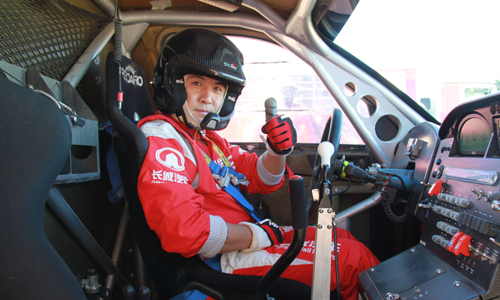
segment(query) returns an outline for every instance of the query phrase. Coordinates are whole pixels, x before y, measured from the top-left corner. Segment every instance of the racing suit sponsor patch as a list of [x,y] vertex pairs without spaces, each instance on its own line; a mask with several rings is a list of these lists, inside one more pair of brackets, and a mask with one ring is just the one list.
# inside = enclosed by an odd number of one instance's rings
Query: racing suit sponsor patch
[[169,147],[165,147],[156,151],[155,156],[156,160],[163,165],[175,171],[181,171],[185,170],[185,160],[183,155],[177,150],[173,148]]
[[152,183],[163,183],[170,182],[175,183],[188,184],[188,180],[187,177],[177,173],[160,170],[156,171],[157,170],[153,170],[152,173]]

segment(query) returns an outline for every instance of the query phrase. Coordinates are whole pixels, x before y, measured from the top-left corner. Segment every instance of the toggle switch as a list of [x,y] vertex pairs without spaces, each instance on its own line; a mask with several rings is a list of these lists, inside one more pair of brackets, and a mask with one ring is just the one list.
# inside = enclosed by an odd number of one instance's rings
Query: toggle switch
[[458,243],[460,239],[464,234],[463,232],[459,231],[455,234],[454,234],[452,238],[449,242],[446,248],[448,251],[453,252],[454,252],[454,249]]
[[420,183],[423,185],[427,187],[428,189],[428,194],[431,196],[438,196],[441,192],[443,188],[443,183],[441,180],[437,180],[434,184],[430,184],[422,182]]
[[461,254],[468,257],[469,255],[470,257],[469,247],[471,244],[470,239],[471,241],[471,237],[469,235],[465,234],[463,234],[463,236],[459,239],[452,252],[456,255],[459,256],[457,255]]

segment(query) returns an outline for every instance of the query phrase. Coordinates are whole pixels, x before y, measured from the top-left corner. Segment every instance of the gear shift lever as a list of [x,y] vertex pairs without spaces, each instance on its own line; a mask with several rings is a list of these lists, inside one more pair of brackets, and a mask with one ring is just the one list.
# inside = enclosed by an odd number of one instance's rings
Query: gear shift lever
[[[330,285],[331,267],[330,262],[331,258],[331,242],[333,223],[335,214],[331,208],[331,184],[327,176],[330,165],[331,157],[334,153],[334,146],[329,142],[322,142],[318,148],[318,154],[321,158],[321,170],[320,177],[318,181],[318,185],[313,193],[314,197],[310,212],[316,214],[317,220],[315,246],[315,253],[313,273],[313,282],[311,299],[326,300],[330,298]],[[319,208],[322,198],[328,198],[330,201],[330,208],[327,209]],[[337,263],[337,256],[335,258]],[[336,240],[335,245],[336,248]]]
[[322,142],[318,147],[318,154],[320,155],[321,159],[321,165],[322,167],[326,165],[326,166],[330,167],[330,159],[334,152],[334,147],[332,143],[328,142]]
[[318,147],[318,154],[321,159],[321,163],[320,167],[321,169],[319,178],[317,184],[317,186],[313,186],[311,191],[313,200],[309,209],[308,218],[311,222],[317,220],[318,214],[318,209],[322,199],[324,190],[323,186],[325,182],[328,182],[327,176],[330,165],[330,159],[334,152],[334,147],[332,143],[326,141],[321,143]]

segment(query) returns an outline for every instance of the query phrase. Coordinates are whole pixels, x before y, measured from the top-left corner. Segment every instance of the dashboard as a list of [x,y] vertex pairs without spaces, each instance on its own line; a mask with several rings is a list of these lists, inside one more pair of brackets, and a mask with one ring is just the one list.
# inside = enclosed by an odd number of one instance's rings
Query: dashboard
[[[363,299],[492,299],[500,296],[500,276],[498,266],[500,259],[500,182],[499,178],[500,164],[500,94],[494,94],[480,99],[462,104],[450,112],[439,128],[426,123],[415,126],[401,142],[408,147],[398,147],[393,165],[399,168],[414,168],[414,186],[409,194],[406,213],[414,215],[423,225],[419,244],[358,275]],[[408,145],[420,145],[418,153]]]

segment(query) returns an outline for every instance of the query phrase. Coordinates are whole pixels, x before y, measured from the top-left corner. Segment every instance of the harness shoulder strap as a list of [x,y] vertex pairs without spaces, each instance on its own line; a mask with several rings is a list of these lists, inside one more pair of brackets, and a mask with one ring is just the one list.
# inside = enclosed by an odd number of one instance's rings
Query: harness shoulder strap
[[[113,146],[112,141],[107,150],[106,157],[106,163],[109,177],[112,188],[108,190],[107,194],[108,200],[113,203],[117,203],[124,198],[124,193],[118,167],[118,161]],[[109,134],[109,136],[113,136],[113,125],[109,121],[100,125],[100,129],[103,130]]]
[[[239,205],[256,221],[259,222],[262,220],[255,209],[241,193],[239,189],[235,186],[229,180],[230,176],[229,172],[231,170],[236,173],[236,172],[230,165],[222,167],[215,163],[207,154],[202,151],[203,154],[207,162],[212,173],[214,178],[225,191],[234,198]],[[221,150],[220,155],[224,156],[223,161],[227,159]],[[211,144],[218,148],[214,143]]]

